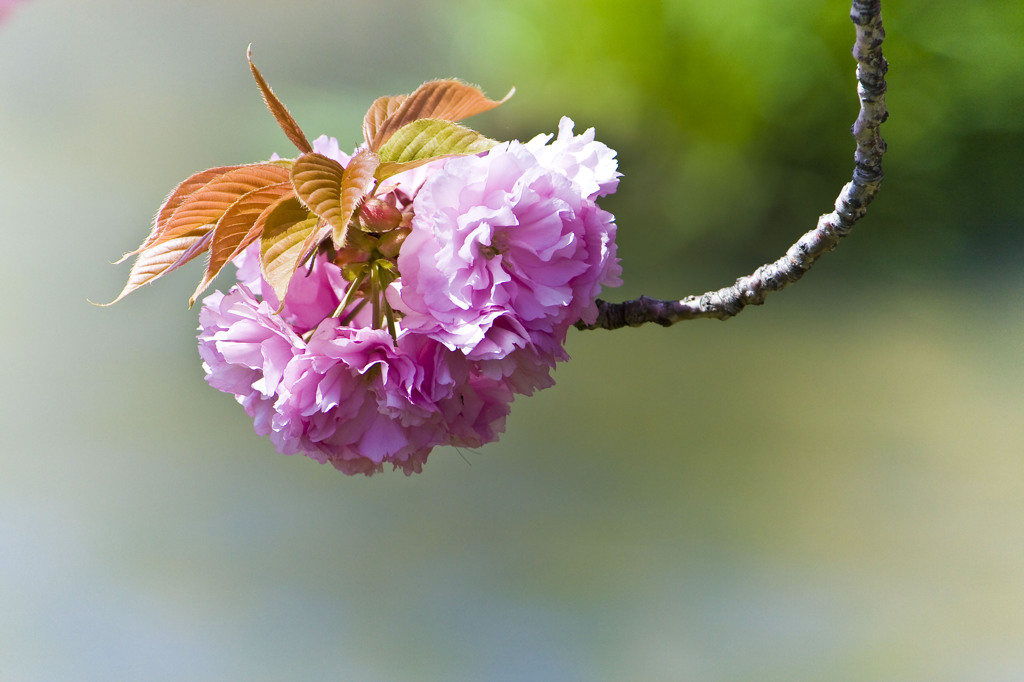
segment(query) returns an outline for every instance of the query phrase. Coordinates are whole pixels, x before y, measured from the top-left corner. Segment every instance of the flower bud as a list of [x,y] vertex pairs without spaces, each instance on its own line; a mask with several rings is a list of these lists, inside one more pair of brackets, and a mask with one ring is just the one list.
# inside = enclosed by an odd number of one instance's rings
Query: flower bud
[[395,229],[381,236],[377,246],[380,253],[386,258],[394,259],[398,256],[401,246],[411,231],[411,228],[404,227]]
[[369,255],[365,250],[356,248],[347,247],[338,251],[332,263],[340,267],[344,267],[356,263],[364,263],[369,260]]
[[363,232],[381,233],[388,232],[398,227],[402,222],[402,212],[393,205],[374,197],[368,197],[362,202],[356,213],[356,224]]

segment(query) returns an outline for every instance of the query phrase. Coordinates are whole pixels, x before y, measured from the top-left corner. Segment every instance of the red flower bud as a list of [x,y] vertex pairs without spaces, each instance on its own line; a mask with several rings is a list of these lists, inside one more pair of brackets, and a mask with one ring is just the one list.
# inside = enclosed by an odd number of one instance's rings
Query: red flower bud
[[403,217],[401,211],[391,204],[374,197],[368,197],[362,203],[356,213],[356,223],[359,228],[366,232],[381,233],[388,232],[398,227],[402,222]]

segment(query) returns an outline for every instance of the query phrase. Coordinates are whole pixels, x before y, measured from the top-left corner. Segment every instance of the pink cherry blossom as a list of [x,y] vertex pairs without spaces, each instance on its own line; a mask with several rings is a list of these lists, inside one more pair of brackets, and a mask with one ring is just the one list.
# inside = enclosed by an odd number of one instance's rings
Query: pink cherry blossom
[[526,145],[514,142],[498,146],[485,155],[454,158],[425,182],[414,202],[413,229],[397,262],[403,277],[390,303],[406,314],[402,327],[426,334],[472,358],[501,357],[529,345],[531,333],[561,334],[576,320],[592,321],[596,315],[594,299],[602,287],[618,285],[620,270],[615,254],[613,217],[591,200],[603,191],[613,189],[618,177],[603,150],[591,149],[596,144],[569,137],[572,122],[565,118],[559,138],[551,148],[534,141]]
[[199,349],[208,383],[216,389],[234,394],[247,413],[254,418],[256,433],[268,436],[272,430],[273,411],[284,370],[290,360],[304,350],[304,343],[267,302],[259,302],[245,286],[237,285],[226,295],[218,291],[205,298],[199,317],[200,324]]
[[264,301],[258,302],[244,286],[236,286],[226,295],[217,292],[206,298],[201,314],[200,352],[210,386],[234,394],[255,422],[257,434],[268,435],[278,450],[285,454],[304,453],[320,462],[329,462],[344,473],[375,473],[387,462],[409,473],[420,471],[432,447],[439,445],[479,446],[496,439],[502,430],[514,392],[500,379],[486,377],[464,357],[425,337],[410,336],[396,345],[387,330],[345,327],[332,317],[321,322],[307,344]]
[[[385,180],[376,196],[413,218],[397,258],[397,272],[382,294],[396,315],[388,328],[374,322],[368,306],[341,315],[348,289],[361,296],[357,276],[344,271],[323,251],[292,278],[283,304],[261,275],[258,243],[236,257],[237,285],[206,297],[200,315],[199,350],[209,385],[233,395],[254,420],[254,428],[284,454],[301,453],[349,474],[374,474],[388,464],[407,473],[419,472],[434,446],[478,447],[500,437],[514,397],[552,386],[555,363],[569,359],[564,347],[568,328],[578,319],[592,321],[600,288],[619,284],[613,216],[597,206],[595,199],[614,191],[619,181],[613,151],[595,140],[592,129],[574,137],[572,120],[562,119],[556,139],[542,135],[527,143],[505,142],[482,154],[438,160]],[[314,149],[346,166],[351,160],[331,137],[314,140]]]
[[616,152],[595,139],[595,128],[590,128],[578,136],[573,134],[574,123],[569,117],[561,117],[557,138],[552,143],[550,134],[540,134],[525,144],[541,165],[552,170],[557,170],[578,185],[586,197],[591,199],[615,193],[621,174],[617,170]]

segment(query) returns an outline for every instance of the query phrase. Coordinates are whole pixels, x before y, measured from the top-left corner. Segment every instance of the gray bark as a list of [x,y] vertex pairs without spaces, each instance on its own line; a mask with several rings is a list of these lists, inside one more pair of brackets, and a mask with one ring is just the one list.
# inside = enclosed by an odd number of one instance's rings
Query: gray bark
[[667,327],[683,320],[702,318],[729,319],[749,305],[761,305],[769,293],[783,289],[800,279],[823,254],[834,249],[865,213],[878,191],[883,177],[881,163],[886,147],[878,129],[888,116],[885,103],[887,63],[882,54],[884,31],[881,16],[881,0],[853,0],[851,18],[857,29],[853,55],[857,62],[857,77],[860,112],[851,130],[856,142],[855,165],[851,181],[845,185],[836,200],[834,211],[819,217],[816,227],[802,235],[781,258],[758,268],[754,273],[741,277],[731,286],[674,301],[658,300],[644,296],[621,304],[597,300],[599,314],[595,324],[576,323],[578,329],[616,329],[626,326],[638,326],[651,322]]

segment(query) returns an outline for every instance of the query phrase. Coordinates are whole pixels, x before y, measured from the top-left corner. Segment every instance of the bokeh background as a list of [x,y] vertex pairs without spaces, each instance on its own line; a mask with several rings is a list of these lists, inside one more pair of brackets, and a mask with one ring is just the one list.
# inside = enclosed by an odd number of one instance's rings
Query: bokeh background
[[885,3],[890,71],[887,178],[865,221],[800,284],[726,323],[696,320],[675,327],[575,333],[556,387],[516,403],[503,440],[478,451],[437,450],[422,475],[349,478],[305,458],[277,455],[230,397],[206,387],[195,350],[196,313],[184,305],[200,270],[194,266],[106,310],[88,305],[115,296],[129,268],[107,264],[141,241],[164,194],[192,171],[290,151],[247,74],[245,46],[309,135],[328,133],[353,147],[364,109],[379,94],[407,92],[431,77],[461,76],[499,97],[515,84],[513,100],[471,124],[493,137],[528,139],[568,115],[619,150],[623,184],[604,205],[618,215],[626,285],[607,297],[676,297],[725,285],[778,255],[828,209],[853,168],[849,127],[856,115],[848,5],[840,0],[635,0],[347,0],[246,1],[30,0],[0,25],[0,291],[4,292],[0,356],[0,680],[769,680],[1014,681],[1024,679],[1024,293],[1021,171],[1024,134],[1024,10],[1020,3],[988,0],[952,5],[921,0]]

